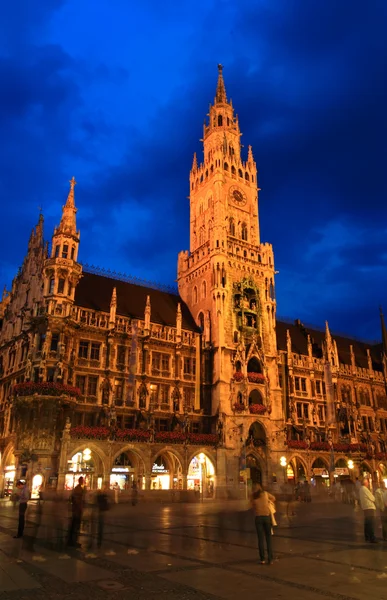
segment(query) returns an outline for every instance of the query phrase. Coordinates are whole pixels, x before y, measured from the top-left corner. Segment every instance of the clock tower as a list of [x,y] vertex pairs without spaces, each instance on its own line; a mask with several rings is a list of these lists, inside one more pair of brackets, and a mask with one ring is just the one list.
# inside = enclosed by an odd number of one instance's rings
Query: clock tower
[[260,242],[257,170],[251,146],[248,146],[247,161],[241,158],[241,136],[238,119],[231,101],[227,98],[222,69],[219,64],[216,94],[204,124],[203,143],[203,160],[200,164],[194,154],[190,178],[190,250],[178,253],[178,284],[180,293],[203,332],[203,348],[211,351],[213,361],[211,394],[212,414],[231,414],[234,402],[233,376],[239,368],[246,379],[249,367],[248,361],[254,357],[263,378],[272,370],[273,381],[277,381],[276,368],[276,338],[275,334],[276,308],[274,288],[274,259],[272,245]]

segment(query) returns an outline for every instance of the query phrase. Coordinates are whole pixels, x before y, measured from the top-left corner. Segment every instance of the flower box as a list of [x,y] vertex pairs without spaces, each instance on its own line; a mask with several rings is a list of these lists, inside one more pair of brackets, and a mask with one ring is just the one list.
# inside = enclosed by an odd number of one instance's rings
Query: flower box
[[218,442],[218,438],[217,434],[207,434],[201,433],[203,434],[195,433],[188,433],[187,436],[188,443],[192,444],[205,445],[216,445]]
[[116,440],[125,441],[132,441],[145,442],[149,441],[151,435],[150,431],[146,430],[136,429],[116,429],[115,436]]
[[251,372],[247,374],[248,381],[252,383],[264,383],[265,381],[265,376],[261,373],[259,373]]
[[335,452],[348,453],[350,448],[350,446],[349,444],[341,443],[334,443],[333,446],[333,448]]
[[13,393],[18,396],[31,396],[35,394],[43,396],[57,396],[68,395],[72,397],[79,398],[81,395],[79,388],[55,382],[43,382],[39,383],[31,382],[26,382],[22,383],[16,384],[13,387]]
[[245,405],[239,402],[235,402],[233,405],[233,410],[236,412],[240,413],[244,411],[246,407],[245,406]]
[[310,447],[311,450],[318,451],[330,451],[330,446],[328,442],[311,442],[309,447]]
[[306,441],[302,440],[288,440],[287,439],[286,444],[289,448],[301,450],[309,448],[308,447],[308,445]]
[[244,376],[242,372],[238,371],[233,374],[233,378],[235,382],[240,382],[244,380]]
[[252,404],[249,406],[249,410],[251,414],[257,414],[261,415],[265,413],[267,410],[266,406],[265,406],[261,404]]
[[164,431],[162,432],[156,432],[154,438],[155,442],[160,442],[164,443],[164,442],[180,444],[185,442],[186,438],[186,434],[184,432],[174,431]]
[[105,440],[109,438],[110,433],[110,429],[106,427],[99,427],[77,426],[70,429],[70,435],[72,438],[83,439],[92,439]]
[[350,444],[349,447],[349,451],[352,452],[367,452],[367,444],[362,443],[359,443],[355,444]]

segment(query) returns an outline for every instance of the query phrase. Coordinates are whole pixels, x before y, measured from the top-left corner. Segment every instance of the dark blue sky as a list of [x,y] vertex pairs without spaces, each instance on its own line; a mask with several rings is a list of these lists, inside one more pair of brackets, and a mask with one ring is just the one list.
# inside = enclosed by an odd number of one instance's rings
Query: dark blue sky
[[188,176],[194,150],[201,154],[202,122],[214,97],[218,62],[223,64],[227,91],[239,115],[245,150],[251,142],[259,170],[261,238],[274,244],[276,264],[278,314],[322,325],[327,318],[332,329],[371,339],[379,338],[378,304],[384,304],[387,314],[387,197],[386,172],[387,146],[387,1],[347,0],[198,0],[187,2],[147,0],[135,3],[124,0],[38,0],[14,0],[3,5],[0,26],[0,131],[0,187],[2,199],[0,282],[10,283],[25,254],[29,234],[38,217],[38,206],[43,205],[46,238],[59,221],[71,176],[75,174],[82,261],[168,284],[175,280],[177,251],[189,248]]

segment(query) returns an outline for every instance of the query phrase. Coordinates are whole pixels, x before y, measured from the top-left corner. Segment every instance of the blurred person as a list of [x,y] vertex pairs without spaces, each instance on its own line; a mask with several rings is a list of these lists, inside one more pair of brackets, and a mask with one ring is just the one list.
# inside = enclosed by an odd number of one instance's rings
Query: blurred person
[[105,513],[109,510],[110,506],[109,497],[109,485],[105,483],[103,490],[98,490],[96,496],[96,503],[98,515],[97,538],[97,547],[100,549],[103,541],[104,530],[105,526]]
[[305,481],[304,484],[304,501],[308,503],[310,503],[312,498],[311,497],[311,489],[308,481]]
[[19,538],[23,537],[24,530],[25,524],[25,515],[30,497],[30,492],[26,482],[19,480],[16,485],[17,491],[17,500],[19,503],[19,510],[18,529],[17,533],[13,538]]
[[265,552],[264,543],[266,539],[267,554],[268,558],[267,563],[269,566],[273,563],[272,540],[272,513],[270,507],[270,502],[275,503],[275,497],[264,490],[261,485],[257,484],[254,489],[251,498],[251,505],[255,514],[255,523],[257,534],[260,559],[261,564],[265,564]]
[[387,490],[383,481],[378,487],[375,493],[375,506],[379,509],[382,529],[382,536],[384,541],[387,541]]
[[361,487],[359,491],[359,498],[360,506],[363,511],[364,517],[364,531],[365,541],[372,543],[377,543],[375,535],[375,517],[376,513],[375,498],[369,488],[370,484],[368,478],[364,478]]
[[75,546],[79,546],[78,542],[78,538],[83,514],[85,501],[85,491],[83,487],[84,482],[84,478],[82,476],[78,478],[78,483],[75,487],[70,497],[71,507],[71,512],[72,512],[69,529],[68,536],[68,546],[74,547]]
[[118,482],[115,482],[112,487],[112,489],[114,493],[114,498],[115,504],[118,504],[119,500],[120,486],[119,488]]
[[136,506],[138,502],[138,490],[136,481],[133,481],[132,487],[131,498],[131,502],[132,506]]

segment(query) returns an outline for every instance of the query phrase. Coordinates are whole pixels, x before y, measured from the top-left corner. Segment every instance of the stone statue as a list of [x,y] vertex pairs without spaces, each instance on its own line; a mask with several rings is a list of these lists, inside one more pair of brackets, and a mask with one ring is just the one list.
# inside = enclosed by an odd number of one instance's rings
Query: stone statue
[[66,418],[64,430],[67,432],[70,432],[71,428],[71,423],[70,418],[68,415]]
[[25,371],[25,376],[24,374],[25,381],[30,381],[32,372],[32,362],[30,357],[27,358],[27,359]]

